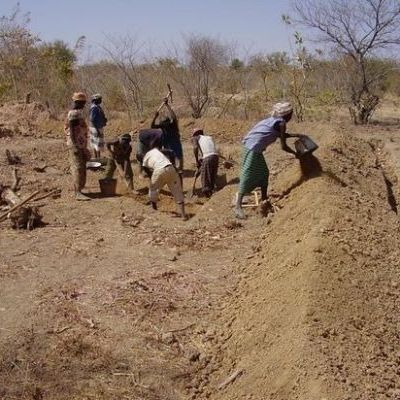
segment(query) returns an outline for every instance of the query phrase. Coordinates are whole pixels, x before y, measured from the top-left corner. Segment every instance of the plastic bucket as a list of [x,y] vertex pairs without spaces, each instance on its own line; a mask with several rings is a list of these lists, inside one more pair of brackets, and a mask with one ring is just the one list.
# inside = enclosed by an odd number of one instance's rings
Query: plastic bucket
[[112,179],[104,178],[106,179],[101,179],[99,180],[100,190],[103,196],[115,196],[116,194],[117,181],[116,179]]

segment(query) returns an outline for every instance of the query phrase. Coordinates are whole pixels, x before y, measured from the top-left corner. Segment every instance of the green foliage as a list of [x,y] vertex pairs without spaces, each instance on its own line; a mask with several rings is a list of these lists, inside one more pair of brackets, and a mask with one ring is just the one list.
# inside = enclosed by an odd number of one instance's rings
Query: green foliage
[[73,76],[73,71],[74,65],[76,61],[76,57],[73,51],[69,48],[67,44],[62,41],[56,40],[56,41],[42,45],[38,48],[39,54],[43,59],[43,61],[48,63],[48,65],[52,65],[55,70],[63,81],[67,81],[69,79]]
[[236,71],[240,70],[244,68],[244,62],[237,58],[233,58],[235,59],[232,59],[230,66],[231,69]]

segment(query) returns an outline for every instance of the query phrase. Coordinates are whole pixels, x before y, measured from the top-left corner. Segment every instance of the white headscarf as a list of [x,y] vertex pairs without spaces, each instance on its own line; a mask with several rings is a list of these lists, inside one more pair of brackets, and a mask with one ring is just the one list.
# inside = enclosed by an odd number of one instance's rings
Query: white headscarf
[[293,112],[293,108],[291,104],[288,102],[278,102],[280,103],[276,103],[273,107],[272,114],[273,117],[284,117],[288,115]]

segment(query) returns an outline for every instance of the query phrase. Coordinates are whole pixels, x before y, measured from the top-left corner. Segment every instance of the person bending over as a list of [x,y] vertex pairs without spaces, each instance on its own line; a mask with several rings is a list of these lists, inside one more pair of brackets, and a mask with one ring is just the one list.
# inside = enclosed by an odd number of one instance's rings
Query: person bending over
[[116,169],[119,169],[120,175],[124,178],[129,191],[134,192],[133,177],[133,173],[131,164],[130,157],[132,151],[131,142],[131,135],[128,133],[122,135],[118,138],[107,142],[106,145],[109,152],[109,156],[107,162],[105,177],[107,179],[112,179],[114,175]]
[[203,130],[199,128],[194,128],[192,138],[193,149],[197,167],[200,172],[202,185],[202,193],[207,197],[211,197],[214,190],[218,171],[219,159],[219,155],[212,137],[204,134]]
[[154,210],[157,209],[157,204],[160,190],[166,185],[168,186],[176,202],[178,212],[185,221],[187,218],[184,205],[184,196],[182,187],[180,177],[176,169],[173,165],[170,160],[159,148],[155,147],[146,153],[143,160],[143,166],[145,170],[150,178],[149,195],[150,202]]
[[281,149],[296,156],[296,152],[287,145],[286,138],[293,136],[286,132],[286,125],[291,120],[293,113],[293,108],[291,104],[287,102],[282,102],[274,105],[271,117],[265,119],[257,123],[248,133],[244,138],[242,142],[243,146],[243,152],[240,177],[239,190],[235,208],[235,214],[237,218],[242,219],[246,218],[242,207],[242,203],[244,195],[250,193],[259,186],[261,189],[262,209],[264,210],[268,207],[267,198],[267,194],[269,175],[269,170],[263,154],[267,147],[274,143],[279,137],[281,144]]

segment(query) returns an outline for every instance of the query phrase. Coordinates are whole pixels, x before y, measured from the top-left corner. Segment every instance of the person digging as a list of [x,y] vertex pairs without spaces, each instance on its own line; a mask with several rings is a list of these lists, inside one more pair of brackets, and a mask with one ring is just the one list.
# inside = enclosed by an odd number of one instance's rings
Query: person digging
[[215,187],[218,171],[219,159],[219,155],[213,139],[210,135],[205,135],[203,130],[199,128],[194,128],[192,136],[192,140],[193,150],[196,162],[197,169],[200,173],[202,185],[202,194],[208,198],[211,197]]
[[163,133],[161,129],[141,129],[139,131],[137,145],[136,154],[136,158],[138,162],[140,170],[140,174],[144,177],[148,176],[147,175],[143,167],[143,160],[146,153],[152,149],[156,147],[161,149],[162,143],[162,137]]
[[187,219],[184,203],[184,196],[180,177],[175,167],[168,156],[161,151],[160,148],[155,147],[146,153],[143,160],[143,166],[144,170],[150,178],[149,193],[149,197],[150,203],[153,209],[157,210],[157,206],[159,191],[166,185],[168,186],[176,202],[178,214],[185,220]]
[[106,142],[106,145],[109,155],[107,162],[106,170],[105,175],[105,179],[113,179],[114,173],[117,168],[120,174],[124,179],[128,189],[130,192],[135,193],[133,182],[133,173],[131,164],[130,157],[132,151],[131,142],[131,135],[127,133],[122,135],[118,138],[114,140]]
[[291,104],[286,102],[274,104],[271,117],[262,120],[253,127],[244,138],[242,142],[243,146],[243,151],[239,186],[239,190],[235,207],[235,214],[237,218],[242,219],[246,218],[242,205],[244,195],[250,193],[258,187],[261,189],[261,211],[264,216],[270,206],[267,197],[267,193],[269,177],[269,170],[263,154],[267,147],[273,143],[279,138],[281,143],[281,147],[284,151],[294,155],[297,157],[297,153],[287,145],[286,140],[290,137],[296,137],[299,135],[291,135],[286,132],[287,123],[291,120],[293,113],[293,108]]
[[168,116],[160,118],[159,122],[157,124],[156,122],[159,116],[159,109],[156,113],[151,124],[151,128],[156,129],[161,129],[163,133],[162,138],[162,146],[167,149],[173,151],[177,160],[177,167],[180,174],[182,174],[183,170],[183,150],[180,136],[178,120],[176,115],[170,105],[167,97],[165,97],[163,101],[163,106],[168,110]]
[[67,144],[72,175],[76,200],[86,201],[91,199],[81,192],[86,184],[86,162],[90,160],[90,152],[87,147],[88,145],[88,128],[83,111],[87,101],[85,93],[78,92],[73,94],[72,99],[73,103],[72,108],[68,113],[64,128],[67,138]]

